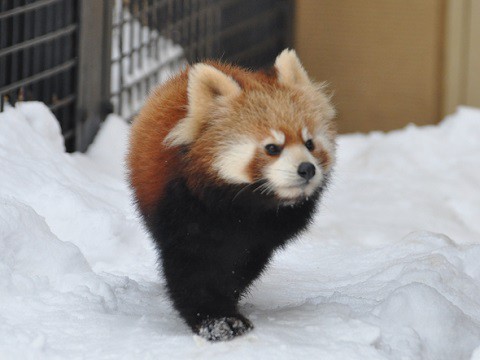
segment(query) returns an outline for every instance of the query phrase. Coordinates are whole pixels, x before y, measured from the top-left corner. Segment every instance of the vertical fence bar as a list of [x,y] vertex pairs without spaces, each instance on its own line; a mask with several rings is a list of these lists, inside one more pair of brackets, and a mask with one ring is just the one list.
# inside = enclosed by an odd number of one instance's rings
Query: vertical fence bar
[[124,56],[126,45],[124,38],[126,31],[124,31],[125,21],[125,17],[124,6],[120,1],[117,5],[119,6],[119,22],[120,26],[118,28],[118,48],[119,60],[118,64],[119,68],[119,72],[118,74],[119,78],[118,93],[119,91],[118,102],[118,114],[122,116],[124,100],[123,102],[124,94],[123,90],[125,82],[125,72],[126,66],[124,66],[126,59]]
[[[12,32],[11,35],[11,45],[21,42],[20,26],[21,20],[22,15],[18,15],[14,16],[10,19]],[[10,81],[14,82],[18,81],[20,77],[19,70],[19,55],[17,51],[11,55],[10,60],[11,58],[10,67]],[[17,91],[10,93],[12,104],[16,102],[20,90],[15,90]],[[13,0],[13,7],[18,7],[20,4],[18,0]]]
[[[0,78],[0,88],[7,84],[8,82],[6,74],[8,69],[7,66],[7,56],[0,56],[0,74],[3,74]],[[7,20],[3,19],[0,22],[0,49],[7,47]],[[6,94],[0,92],[0,111],[4,110],[4,102],[6,99]],[[0,2],[0,12],[6,10],[7,6],[6,2]]]
[[85,151],[93,139],[104,116],[109,100],[110,80],[111,32],[112,1],[108,0],[103,1],[93,0],[81,0],[80,5],[80,17],[78,65],[78,95],[76,123],[76,150]]
[[112,44],[112,34],[113,14],[114,0],[104,0],[103,29],[102,35],[103,43],[102,45],[104,53],[102,59],[102,86],[101,115],[105,116],[113,112],[113,106],[110,99],[111,88]]

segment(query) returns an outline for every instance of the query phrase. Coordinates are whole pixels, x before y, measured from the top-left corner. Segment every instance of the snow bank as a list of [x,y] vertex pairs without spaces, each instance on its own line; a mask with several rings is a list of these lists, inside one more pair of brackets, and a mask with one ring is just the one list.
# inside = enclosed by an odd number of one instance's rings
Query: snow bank
[[120,118],[109,117],[87,154],[65,154],[57,122],[45,106],[38,103],[23,103],[0,114],[0,358],[214,358],[311,359],[480,359],[480,194],[480,110],[463,108],[437,126],[421,127],[410,126],[395,132],[340,136],[339,161],[332,185],[310,232],[276,256],[270,268],[242,303],[242,310],[256,324],[256,330],[244,337],[228,343],[210,344],[190,334],[171,308],[156,270],[155,255],[147,235],[135,215],[124,178],[123,164],[128,128]]

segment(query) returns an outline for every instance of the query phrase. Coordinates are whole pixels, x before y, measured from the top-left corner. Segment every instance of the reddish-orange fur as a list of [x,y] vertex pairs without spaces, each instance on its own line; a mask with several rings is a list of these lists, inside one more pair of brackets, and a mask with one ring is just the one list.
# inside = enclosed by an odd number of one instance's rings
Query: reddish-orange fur
[[[188,180],[191,187],[195,188],[205,176],[205,170],[212,161],[204,147],[209,147],[208,143],[197,145],[191,152],[190,156],[195,157],[196,161],[189,162],[190,169],[181,169],[180,152],[180,147],[167,147],[163,142],[166,136],[179,121],[186,116],[188,103],[187,90],[189,67],[153,91],[139,114],[132,127],[130,151],[127,159],[131,181],[141,211],[148,215],[152,208],[162,197],[165,187],[175,174],[183,173]],[[244,90],[250,90],[267,86],[279,86],[275,74],[270,75],[262,72],[251,72],[235,66],[210,61],[206,63],[220,70],[235,79]]]

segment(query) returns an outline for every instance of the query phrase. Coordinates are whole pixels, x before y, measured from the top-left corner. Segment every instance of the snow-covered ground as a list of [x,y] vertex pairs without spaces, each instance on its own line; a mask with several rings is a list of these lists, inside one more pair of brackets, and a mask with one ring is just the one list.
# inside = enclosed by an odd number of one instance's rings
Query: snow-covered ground
[[428,359],[435,360],[480,359],[480,110],[463,108],[437,126],[419,128],[414,126],[386,134],[348,135],[339,137],[339,158],[333,182],[314,224],[308,233],[276,256],[269,269],[242,303],[243,312],[257,325],[253,332],[232,342],[211,344],[191,334],[172,310],[157,272],[154,252],[132,206],[122,167],[128,127],[120,118],[110,117],[87,154],[65,154],[57,122],[41,103],[22,103],[0,114],[0,359],[42,358],[209,359],[223,358],[236,359]]

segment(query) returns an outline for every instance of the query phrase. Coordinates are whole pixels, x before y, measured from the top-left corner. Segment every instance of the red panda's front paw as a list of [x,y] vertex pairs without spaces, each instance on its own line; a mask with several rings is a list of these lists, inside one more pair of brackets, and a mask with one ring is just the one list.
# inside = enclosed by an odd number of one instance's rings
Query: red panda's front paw
[[196,329],[198,335],[212,342],[221,341],[227,341],[244,334],[253,329],[253,325],[249,320],[239,314],[238,316],[225,317],[208,319],[203,320]]

